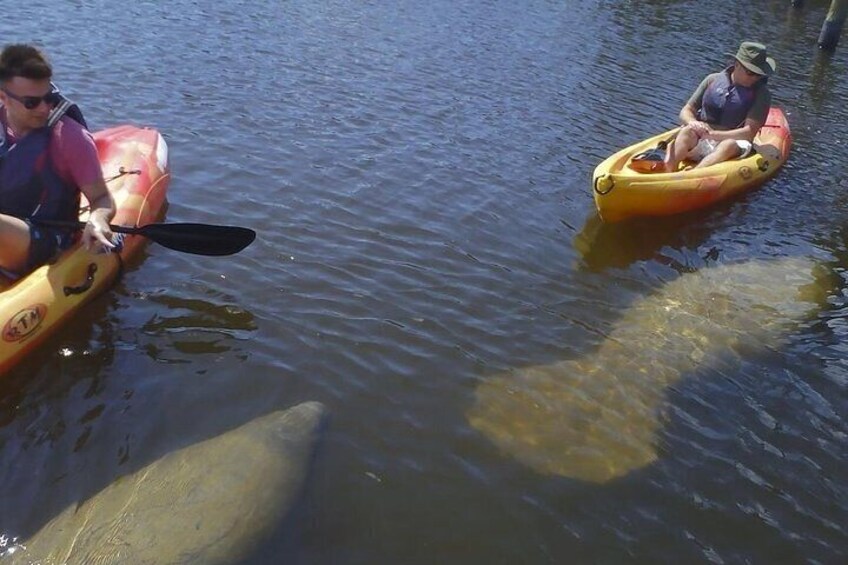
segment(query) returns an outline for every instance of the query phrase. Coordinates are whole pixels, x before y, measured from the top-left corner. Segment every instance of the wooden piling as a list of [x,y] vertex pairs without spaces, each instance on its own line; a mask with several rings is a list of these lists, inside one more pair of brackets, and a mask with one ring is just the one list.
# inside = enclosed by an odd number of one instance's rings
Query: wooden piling
[[838,43],[848,12],[848,0],[832,0],[829,10],[819,36],[818,43],[819,47],[824,50],[834,51]]

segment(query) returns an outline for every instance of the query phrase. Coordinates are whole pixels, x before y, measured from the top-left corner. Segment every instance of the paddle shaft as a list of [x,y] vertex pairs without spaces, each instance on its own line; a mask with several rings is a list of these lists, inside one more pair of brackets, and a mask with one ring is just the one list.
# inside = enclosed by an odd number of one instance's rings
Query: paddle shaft
[[[35,219],[34,222],[41,225],[52,227],[75,229],[84,229],[88,222],[78,221],[46,220]],[[110,224],[110,228],[114,233],[135,234],[141,234],[139,226],[135,228],[131,227]]]

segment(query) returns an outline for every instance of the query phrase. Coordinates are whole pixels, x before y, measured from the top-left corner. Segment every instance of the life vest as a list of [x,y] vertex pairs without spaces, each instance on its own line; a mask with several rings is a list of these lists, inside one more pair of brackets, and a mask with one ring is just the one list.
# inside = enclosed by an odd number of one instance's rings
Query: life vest
[[750,88],[735,84],[731,80],[731,74],[733,66],[727,68],[711,81],[704,92],[698,115],[700,120],[723,129],[734,129],[742,126],[755,101],[758,89],[764,84],[766,79],[762,79]]
[[[6,123],[0,123],[0,213],[24,219],[39,218],[57,220],[75,220],[78,216],[80,201],[80,191],[78,187],[62,179],[56,171],[49,154],[49,149],[53,128],[63,116],[68,116],[87,128],[83,115],[77,106],[60,95],[60,100],[49,115],[47,123],[44,127],[31,131],[18,142],[10,144],[6,138]],[[59,91],[53,86],[54,93]]]

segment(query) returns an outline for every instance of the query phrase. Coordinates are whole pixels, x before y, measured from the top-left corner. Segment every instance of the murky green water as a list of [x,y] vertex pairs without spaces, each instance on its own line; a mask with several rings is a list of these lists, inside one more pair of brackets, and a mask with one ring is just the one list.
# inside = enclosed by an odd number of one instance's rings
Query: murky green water
[[[0,530],[7,544],[25,540],[69,505],[84,500],[163,455],[305,399],[322,401],[331,417],[296,524],[278,524],[279,533],[248,562],[283,554],[292,563],[837,562],[848,553],[848,483],[844,473],[848,421],[845,268],[848,265],[848,46],[824,56],[814,46],[828,2],[809,1],[801,12],[778,0],[755,4],[666,0],[565,2],[35,2],[21,8],[27,15],[0,23],[3,41],[39,41],[55,61],[57,82],[82,105],[94,129],[125,122],[155,125],[171,145],[170,221],[231,223],[256,229],[260,238],[245,253],[229,258],[190,257],[152,245],[119,285],[88,308],[2,384],[0,400]],[[676,219],[603,226],[594,214],[589,176],[596,163],[616,149],[668,127],[702,75],[722,67],[742,39],[758,39],[767,43],[779,66],[771,92],[787,113],[795,141],[787,167],[762,189],[719,207]],[[603,397],[644,403],[631,386],[649,392],[648,454],[619,472],[592,477],[561,472],[564,453],[577,453],[574,426],[544,441],[528,459],[473,422],[481,395],[541,368],[592,365],[630,379],[600,396],[587,368],[567,398],[582,398],[597,413],[611,413]],[[681,312],[701,317],[679,327],[692,330],[692,347],[676,333],[640,345],[633,320],[649,323],[645,334],[663,329],[662,297],[685,298]],[[787,276],[811,277],[826,297],[781,309]],[[484,414],[508,435],[546,422],[496,405]],[[725,293],[715,287],[699,310],[700,270],[730,268]],[[738,307],[734,284],[740,273],[761,278],[763,292]],[[784,256],[807,275],[761,268]],[[602,429],[603,437],[628,446],[628,426]],[[651,361],[641,383],[624,360]],[[718,341],[704,338],[703,320],[719,319]],[[576,414],[555,404],[553,413],[567,424]],[[555,393],[568,383],[545,371]],[[631,358],[614,348],[623,340],[635,349]],[[519,394],[540,393],[531,377]]]

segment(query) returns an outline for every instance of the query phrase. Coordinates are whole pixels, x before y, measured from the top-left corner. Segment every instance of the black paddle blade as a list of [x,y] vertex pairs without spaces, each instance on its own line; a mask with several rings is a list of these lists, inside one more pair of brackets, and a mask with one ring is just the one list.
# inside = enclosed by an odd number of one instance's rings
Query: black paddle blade
[[156,223],[134,228],[120,228],[112,226],[114,231],[141,235],[165,247],[183,252],[201,255],[214,256],[222,256],[234,254],[240,252],[255,240],[256,234],[253,230],[243,227],[214,225],[194,223]]

